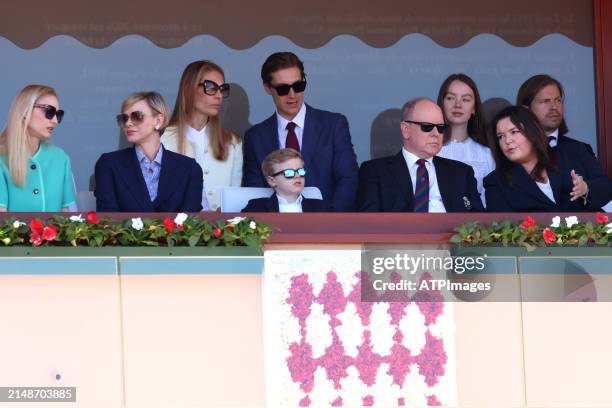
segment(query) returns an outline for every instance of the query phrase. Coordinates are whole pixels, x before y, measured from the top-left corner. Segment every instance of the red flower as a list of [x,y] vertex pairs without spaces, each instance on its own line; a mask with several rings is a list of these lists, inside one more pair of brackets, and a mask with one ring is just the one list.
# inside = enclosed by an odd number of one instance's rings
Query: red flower
[[30,227],[32,234],[41,235],[43,232],[44,225],[42,220],[35,219],[30,222]]
[[176,225],[173,220],[168,217],[166,217],[163,222],[166,228],[168,233],[172,233],[176,226]]
[[548,227],[544,229],[543,234],[544,241],[547,243],[551,243],[556,241],[556,237],[552,231]]
[[530,216],[527,216],[521,225],[522,227],[526,229],[533,226],[537,224],[536,220]]
[[43,229],[42,236],[43,239],[49,241],[53,240],[57,235],[57,229],[52,225],[48,225]]
[[603,213],[599,212],[597,212],[597,222],[600,223],[605,223],[609,221],[609,219],[607,215]]
[[89,223],[97,225],[100,223],[100,220],[99,220],[95,211],[90,211],[89,213],[88,211],[86,218]]
[[43,243],[39,234],[35,232],[33,232],[30,236],[30,237],[29,241],[35,246],[39,246]]
[[227,226],[226,224],[226,229],[229,231],[234,231],[234,225],[230,224],[228,224]]
[[213,236],[216,238],[218,238],[222,235],[222,231],[221,229],[217,227],[213,232]]
[[183,231],[184,229],[184,224],[180,224],[179,226],[178,224],[178,229],[179,231]]

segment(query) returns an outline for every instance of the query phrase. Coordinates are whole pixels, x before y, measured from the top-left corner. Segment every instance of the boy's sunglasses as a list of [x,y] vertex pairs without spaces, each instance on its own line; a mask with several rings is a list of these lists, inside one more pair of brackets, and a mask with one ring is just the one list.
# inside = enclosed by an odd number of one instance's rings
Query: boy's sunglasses
[[145,114],[141,111],[134,111],[129,114],[121,113],[123,114],[118,114],[116,117],[117,122],[120,127],[124,127],[130,119],[134,125],[139,125],[144,119],[147,115]]
[[280,84],[275,86],[271,85],[270,86],[275,89],[279,96],[284,96],[288,94],[291,88],[295,93],[299,93],[304,92],[307,83],[304,79],[299,81],[297,81],[290,85],[288,84]]
[[61,123],[65,112],[62,110],[57,110],[57,108],[51,105],[45,104],[35,104],[34,107],[44,109],[45,113],[45,117],[49,120],[51,120],[55,115],[57,118],[58,124]]
[[405,120],[402,122],[409,123],[419,125],[422,131],[427,133],[432,131],[434,127],[437,128],[438,133],[442,134],[448,129],[448,125],[446,124],[435,124],[427,122],[421,122],[415,121]]
[[224,83],[226,84],[219,85],[213,81],[208,80],[204,80],[203,82],[198,85],[203,87],[203,90],[206,95],[212,96],[216,95],[220,91],[222,96],[225,98],[229,97],[230,93],[230,84]]
[[306,174],[306,169],[304,168],[300,168],[298,169],[285,169],[273,174],[272,176],[274,177],[279,175],[282,174],[285,178],[290,179],[294,178],[296,174],[300,176],[300,177],[304,177]]

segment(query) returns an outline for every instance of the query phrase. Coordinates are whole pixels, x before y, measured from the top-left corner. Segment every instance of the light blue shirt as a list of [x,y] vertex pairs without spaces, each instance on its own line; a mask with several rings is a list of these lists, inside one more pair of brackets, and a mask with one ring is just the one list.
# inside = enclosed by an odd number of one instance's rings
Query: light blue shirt
[[135,147],[136,154],[145,182],[151,201],[155,201],[157,195],[163,152],[163,145],[161,145],[153,161],[150,161],[142,151],[142,149],[138,146]]

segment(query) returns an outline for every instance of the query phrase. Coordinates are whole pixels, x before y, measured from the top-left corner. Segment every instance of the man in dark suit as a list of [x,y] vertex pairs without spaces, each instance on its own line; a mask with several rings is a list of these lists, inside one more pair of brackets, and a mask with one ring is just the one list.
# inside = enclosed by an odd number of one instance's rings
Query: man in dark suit
[[[581,175],[586,179],[597,177],[602,171],[601,167],[592,163],[595,154],[590,144],[582,142],[567,136],[568,128],[564,116],[564,92],[562,84],[556,79],[548,75],[540,74],[531,77],[522,84],[517,94],[517,105],[526,107],[534,113],[547,135],[550,147],[556,150],[558,146],[570,153],[570,159],[582,165],[587,169],[596,168],[597,172],[591,172]],[[612,209],[612,201],[606,206],[606,210]],[[612,179],[610,185],[612,190]]]
[[540,74],[531,77],[522,84],[517,94],[517,105],[526,107],[533,112],[544,129],[548,138],[550,146],[554,148],[559,145],[566,145],[569,147],[577,147],[581,150],[586,149],[592,156],[596,156],[590,144],[582,142],[567,136],[568,128],[564,116],[564,93],[562,85],[559,81],[548,75]]
[[267,155],[280,148],[293,148],[302,154],[308,174],[307,186],[315,186],[320,189],[324,200],[330,203],[333,211],[348,211],[352,209],[358,184],[358,167],[346,118],[342,115],[313,108],[304,103],[304,91],[306,87],[306,77],[303,64],[295,54],[288,52],[279,52],[269,56],[262,66],[261,73],[264,89],[272,98],[277,110],[272,116],[248,130],[245,135],[243,145],[244,164],[242,185],[246,187],[267,187],[266,178],[261,171],[261,164]]
[[435,156],[442,148],[443,134],[446,127],[441,109],[435,102],[426,98],[417,98],[405,104],[402,110],[402,121],[400,125],[404,144],[402,151],[396,155],[367,161],[362,164],[359,174],[359,187],[357,201],[357,208],[362,211],[387,212],[453,212],[484,211],[476,185],[476,181],[472,167],[457,161],[447,159]]

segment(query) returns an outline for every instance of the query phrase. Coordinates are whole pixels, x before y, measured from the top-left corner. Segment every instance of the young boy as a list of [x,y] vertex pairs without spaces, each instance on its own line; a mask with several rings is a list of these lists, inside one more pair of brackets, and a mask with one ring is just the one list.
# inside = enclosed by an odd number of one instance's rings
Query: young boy
[[272,152],[263,160],[261,168],[269,185],[276,192],[268,198],[259,198],[250,200],[242,212],[284,212],[288,213],[311,212],[317,212],[328,211],[328,208],[322,200],[304,198],[301,194],[304,188],[306,171],[301,154],[296,150],[289,148],[277,150]]

